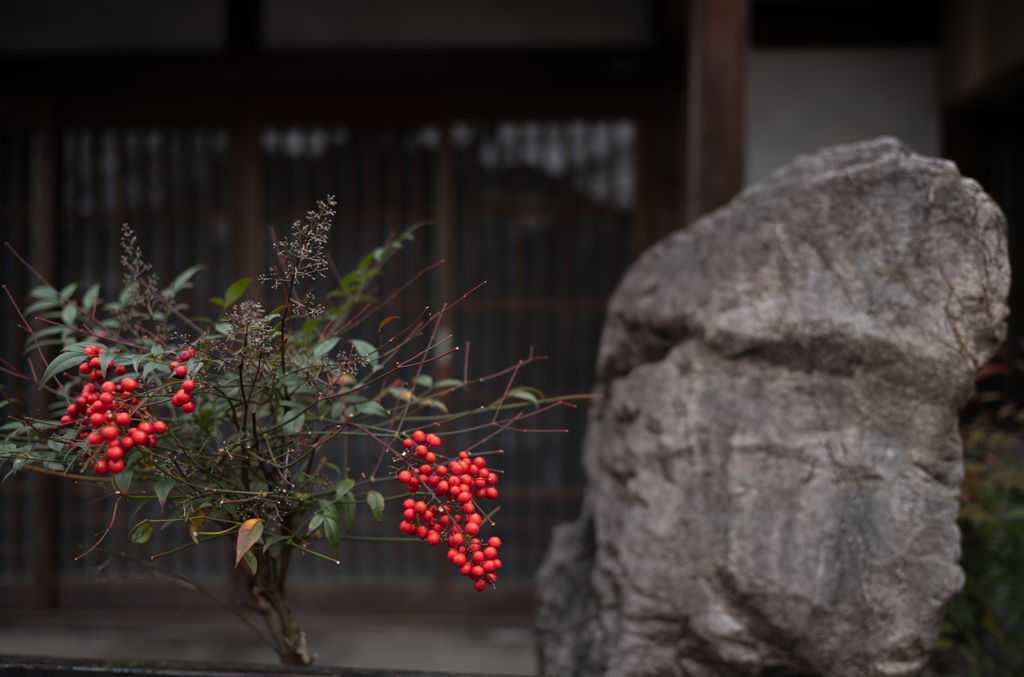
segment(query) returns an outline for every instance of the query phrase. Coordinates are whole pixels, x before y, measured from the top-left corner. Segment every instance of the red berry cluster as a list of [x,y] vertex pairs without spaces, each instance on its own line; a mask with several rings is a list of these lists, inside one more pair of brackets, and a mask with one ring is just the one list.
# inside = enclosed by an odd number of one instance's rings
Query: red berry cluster
[[426,502],[407,498],[403,504],[405,510],[399,528],[404,533],[413,534],[433,546],[445,540],[449,548],[448,557],[462,574],[473,580],[475,589],[479,591],[496,582],[496,572],[502,565],[496,553],[502,542],[496,537],[490,538],[485,545],[477,537],[482,519],[476,511],[475,499],[496,499],[498,475],[486,468],[486,461],[481,455],[473,458],[465,451],[459,452],[458,458],[446,463],[433,451],[441,445],[440,437],[417,430],[402,442],[406,449],[414,449],[416,456],[424,461],[417,469],[407,460],[410,468],[399,471],[396,478],[414,494],[422,488],[428,495]]
[[[77,439],[87,441],[89,448],[81,458],[91,462],[96,475],[117,474],[124,469],[124,453],[130,451],[135,445],[154,447],[157,442],[157,437],[168,429],[165,423],[155,419],[149,409],[134,395],[139,383],[133,378],[122,378],[119,382],[105,381],[98,387],[92,383],[83,384],[81,395],[69,406],[61,420],[62,426],[78,428]],[[98,346],[88,346],[85,353],[90,359],[82,364],[79,370],[82,374],[90,373],[90,381],[96,381],[93,375],[101,372],[98,365],[92,365],[102,351]],[[77,443],[72,449],[78,449]]]
[[113,363],[109,364],[104,375],[100,360],[99,355],[106,352],[97,346],[88,346],[86,350],[86,355],[87,359],[79,366],[79,372],[84,375],[89,377],[90,381],[95,383],[110,377],[112,373],[118,376],[123,376],[127,371],[126,367],[122,366],[115,367]]
[[[181,388],[171,397],[171,404],[176,407],[180,407],[183,412],[187,414],[193,412],[195,408],[195,404],[192,398],[192,393],[195,387],[194,381],[190,380],[184,380]],[[171,361],[170,366],[173,375],[177,377],[184,377],[187,373],[187,368],[183,363],[189,361],[195,354],[194,350],[189,349],[182,351],[179,355],[179,361]]]

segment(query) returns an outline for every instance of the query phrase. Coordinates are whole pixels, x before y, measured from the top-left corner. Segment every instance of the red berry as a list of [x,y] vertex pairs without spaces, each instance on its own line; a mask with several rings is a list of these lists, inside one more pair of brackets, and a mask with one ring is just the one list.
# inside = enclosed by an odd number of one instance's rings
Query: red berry
[[94,472],[98,475],[102,476],[107,474],[108,470],[108,466],[107,462],[101,459],[97,461],[94,465]]
[[185,380],[182,384],[182,390],[187,393],[191,393],[195,388],[195,382],[192,380]]
[[466,563],[466,559],[465,555],[461,554],[457,554],[451,559],[456,566],[461,567]]
[[187,373],[187,369],[184,365],[180,365],[175,368],[175,375],[178,377],[184,377]]
[[132,449],[135,443],[131,436],[125,436],[119,443],[123,450],[128,451]]
[[482,518],[478,515],[470,515],[468,519],[469,522],[479,525],[482,521]]
[[88,435],[87,442],[91,445],[95,446],[104,443],[104,436],[98,432],[94,432]]
[[415,450],[416,455],[420,457],[424,457],[427,452],[427,446],[421,444],[421,445],[417,446]]
[[410,498],[404,500],[403,503],[403,508],[413,508],[415,504],[414,500]]
[[185,414],[189,414],[193,412],[195,408],[195,404],[192,402],[187,402],[180,407]]
[[495,569],[493,560],[486,560],[480,565],[486,573],[492,573]]
[[479,456],[473,459],[473,463],[478,469],[482,468],[486,465],[486,461],[483,457]]
[[400,483],[404,484],[408,484],[412,478],[411,473],[407,470],[403,470],[398,473],[398,479]]
[[488,487],[484,490],[486,498],[493,500],[497,498],[498,494],[498,490],[493,487]]
[[483,553],[477,550],[473,553],[472,558],[472,562],[476,565],[482,564],[485,558]]
[[[152,433],[156,435],[160,435],[166,432],[167,426],[165,422],[157,420],[152,423]],[[141,425],[139,429],[142,429]]]
[[181,406],[181,403],[179,399],[177,394],[176,394],[171,398],[171,402],[172,406],[177,407]]
[[[479,525],[472,522],[470,522],[465,525],[465,530],[467,534],[471,535],[476,535],[479,531]],[[473,504],[466,504],[471,506]]]
[[122,448],[118,446],[112,446],[107,449],[106,455],[107,460],[115,461],[122,458],[124,452]]
[[483,554],[486,559],[490,560],[496,558],[497,554],[497,549],[491,546],[489,546],[483,550]]
[[85,374],[89,374],[92,370],[91,364],[88,362],[84,362],[80,364],[79,369],[80,373]]
[[99,371],[92,371],[89,377],[91,381],[96,382],[100,381],[103,377]]
[[459,451],[458,457],[463,460],[465,460],[469,458],[469,454],[465,451],[461,451],[460,453]]
[[440,536],[437,531],[430,530],[427,535],[426,539],[427,543],[431,546],[436,546],[440,541]]
[[133,392],[138,386],[137,381],[131,378],[123,378],[120,383],[123,391],[129,393]]
[[106,406],[111,406],[114,402],[114,396],[109,392],[104,391],[99,397],[99,401]]
[[111,473],[117,474],[121,472],[124,468],[124,461],[119,459],[120,460],[112,460],[107,463],[109,469]]
[[502,543],[499,537],[494,536],[489,538],[487,542],[489,547],[497,548],[501,548]]
[[119,432],[116,426],[107,426],[102,429],[102,434],[105,439],[109,441],[113,441],[115,439],[119,436]]
[[459,503],[466,504],[470,503],[472,500],[472,495],[468,492],[462,492],[457,496],[457,500]]
[[469,561],[464,564],[460,566],[460,573],[465,576],[469,576],[472,570],[472,565]]
[[76,416],[79,411],[77,404],[72,404],[67,407],[66,411],[67,415],[72,416]]
[[169,365],[171,371],[173,372],[176,367],[180,364],[178,361],[171,361]]
[[130,435],[135,444],[141,445],[146,443],[148,437],[146,433],[140,430],[136,429]]
[[89,422],[93,427],[97,427],[102,426],[105,422],[105,416],[101,413],[93,413],[90,417]]
[[86,347],[86,354],[90,356],[95,355],[99,353],[101,349],[97,346],[90,345]]
[[144,421],[138,425],[138,430],[148,435],[154,431],[154,428],[152,424]]
[[441,446],[441,441],[439,437],[434,434],[428,434],[426,437],[426,441],[429,446],[435,448]]
[[421,526],[417,527],[415,532],[416,536],[422,540],[426,538],[429,531],[428,527],[424,525],[419,525]]
[[62,426],[69,427],[74,424],[74,418],[69,415],[65,415],[60,418]]
[[403,446],[407,449],[409,449],[415,446],[415,442],[411,439],[407,438],[403,440]]
[[422,431],[418,430],[413,432],[412,437],[414,441],[418,444],[422,444],[426,439],[426,435]]
[[478,578],[474,583],[474,587],[477,591],[481,592],[486,589],[486,583],[483,578]]
[[416,513],[421,514],[425,513],[427,508],[425,503],[423,501],[419,501],[414,504],[414,509]]
[[153,435],[148,435],[146,441],[146,445],[150,447],[155,447],[158,442],[157,438]]
[[116,414],[115,418],[116,424],[125,428],[131,424],[131,415],[126,412],[121,412]]
[[191,354],[187,349],[179,354],[179,358],[180,362],[185,362],[191,358]]
[[127,371],[126,367],[124,366],[117,366],[115,369],[115,374],[119,376],[123,376]]
[[473,566],[470,574],[470,578],[475,579],[481,578],[484,574],[483,568],[480,566]]
[[113,382],[109,381],[105,381],[101,387],[103,391],[114,392],[116,388],[116,386]]
[[468,503],[463,503],[462,508],[462,512],[466,514],[473,514],[475,511],[475,505],[471,502],[466,502]]

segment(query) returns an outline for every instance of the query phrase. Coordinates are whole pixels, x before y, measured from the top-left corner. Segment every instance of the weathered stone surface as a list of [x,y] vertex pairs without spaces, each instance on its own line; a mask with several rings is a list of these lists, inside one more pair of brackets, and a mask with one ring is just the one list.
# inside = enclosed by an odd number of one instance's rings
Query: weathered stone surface
[[582,520],[557,530],[539,578],[540,609],[537,622],[542,670],[548,675],[678,675],[903,676],[919,672],[936,637],[945,604],[963,583],[956,522],[962,467],[956,417],[977,371],[1004,338],[1009,274],[1004,216],[976,182],[961,176],[951,162],[918,156],[889,137],[801,156],[721,209],[651,247],[630,269],[611,299],[597,366],[604,402],[591,410],[583,456],[588,479]]

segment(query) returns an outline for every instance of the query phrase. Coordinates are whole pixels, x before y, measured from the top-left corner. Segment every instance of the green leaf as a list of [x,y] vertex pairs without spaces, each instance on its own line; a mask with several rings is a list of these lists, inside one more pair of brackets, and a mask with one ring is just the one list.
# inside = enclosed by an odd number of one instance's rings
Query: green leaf
[[236,566],[242,558],[251,548],[257,541],[263,533],[263,523],[261,519],[254,518],[243,523],[239,530],[236,545]]
[[175,486],[175,480],[165,478],[156,482],[154,486],[154,491],[157,497],[161,509],[163,509],[168,496],[170,492]]
[[276,535],[271,535],[264,539],[264,543],[263,548],[264,552],[281,541],[288,539],[291,536],[287,535],[275,534]]
[[368,342],[358,339],[349,339],[349,341],[356,349],[357,353],[361,356],[366,356],[376,352],[378,349]]
[[109,350],[105,352],[100,354],[99,356],[101,373],[106,377],[107,370],[111,363],[114,361],[115,357],[114,353]]
[[296,417],[287,421],[284,423],[283,432],[286,435],[293,435],[301,431],[305,421],[305,414],[301,414]]
[[94,283],[86,292],[83,297],[82,307],[87,313],[92,311],[92,309],[98,299],[100,290],[100,283]]
[[79,286],[77,282],[72,282],[67,285],[60,291],[60,295],[66,298],[71,298]]
[[443,379],[434,384],[434,388],[439,389],[452,388],[456,388],[461,386],[464,384],[463,381],[456,379]]
[[429,391],[433,386],[433,378],[429,375],[425,374],[421,374],[415,381],[416,385],[421,386]]
[[121,492],[128,492],[133,476],[133,472],[130,468],[126,468],[119,473],[114,475],[112,479],[115,488]]
[[70,326],[74,326],[74,322],[77,316],[77,309],[71,304],[65,306],[61,314],[61,318],[63,323]]
[[257,559],[251,551],[245,552],[243,557],[246,563],[249,567],[253,575],[255,575],[257,571]]
[[390,416],[389,414],[378,402],[370,401],[357,405],[356,410],[364,414],[386,418]]
[[144,544],[150,540],[154,532],[154,526],[147,520],[137,525],[131,533],[129,538],[130,544]]
[[381,523],[383,519],[383,512],[385,504],[384,498],[380,492],[375,491],[371,491],[367,494],[366,501],[368,505],[369,505],[374,516]]
[[334,487],[336,500],[340,499],[341,497],[350,492],[355,485],[355,480],[349,478],[339,481]]
[[245,292],[251,281],[251,278],[243,278],[234,282],[227,290],[224,297],[224,306],[225,308],[230,306],[240,299]]
[[320,527],[324,520],[324,515],[321,513],[316,513],[312,518],[310,522],[307,530],[307,534],[311,534]]
[[47,441],[47,446],[54,451],[58,452],[62,452],[66,447],[66,443],[60,441],[54,438],[49,438]]
[[353,525],[355,510],[355,498],[351,492],[344,494],[338,502],[339,507],[346,526],[346,530],[351,533],[352,523]]
[[40,383],[42,385],[48,382],[50,378],[84,362],[87,357],[80,353],[61,352],[49,365],[41,378]]
[[199,271],[204,269],[205,265],[199,264],[191,267],[179,274],[172,282],[170,286],[172,293],[176,295],[178,293],[183,289],[193,286],[190,281],[193,276]]
[[314,358],[319,359],[330,352],[336,346],[340,339],[336,337],[320,342],[314,349]]
[[142,375],[143,380],[148,379],[149,375],[161,366],[161,363],[153,361],[146,364],[147,365],[143,368]]
[[325,512],[323,525],[325,534],[329,544],[332,555],[336,557],[341,543],[340,521],[336,510],[332,504],[329,512]]
[[301,334],[304,340],[309,341],[318,325],[318,320],[310,318],[303,325],[301,330]]
[[535,405],[539,404],[537,395],[530,391],[534,389],[522,388],[514,388],[509,393],[509,397],[525,400]]

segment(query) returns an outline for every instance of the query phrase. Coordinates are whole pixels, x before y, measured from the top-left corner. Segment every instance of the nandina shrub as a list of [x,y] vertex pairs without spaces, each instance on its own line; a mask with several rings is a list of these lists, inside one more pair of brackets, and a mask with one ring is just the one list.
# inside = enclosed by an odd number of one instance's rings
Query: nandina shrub
[[[234,538],[236,567],[244,561],[252,604],[265,617],[273,646],[284,664],[309,664],[312,660],[286,599],[286,576],[294,550],[333,562],[359,509],[369,509],[379,523],[389,513],[405,539],[448,547],[448,558],[479,592],[495,585],[500,575],[499,538],[486,536],[502,474],[487,467],[487,452],[476,451],[501,431],[523,430],[520,421],[566,403],[513,383],[522,365],[540,358],[530,356],[496,375],[434,381],[428,372],[431,363],[458,349],[437,331],[448,305],[404,325],[377,317],[391,299],[374,298],[375,281],[389,258],[412,238],[415,227],[387,240],[338,283],[322,306],[307,288],[330,268],[325,249],[335,202],[330,198],[293,227],[291,237],[274,244],[278,262],[261,281],[284,293],[281,306],[269,312],[255,301],[241,301],[250,280],[239,280],[214,302],[223,312],[215,319],[189,317],[177,297],[200,267],[189,268],[161,290],[126,226],[122,240],[125,285],[117,300],[103,301],[96,284],[79,296],[74,283],[60,290],[42,280],[23,316],[30,352],[28,373],[5,361],[4,369],[31,382],[55,400],[49,416],[26,416],[19,402],[8,400],[14,415],[6,425],[0,467],[10,461],[12,472],[31,470],[87,481],[109,495],[111,515],[107,528],[81,557],[94,549],[153,567],[149,562],[100,547],[119,510],[135,515],[141,503],[157,501],[164,518],[129,520],[129,543],[147,543],[158,523],[181,523],[196,545]],[[345,435],[368,439],[377,464],[370,476],[354,478],[323,455],[328,443]],[[463,413],[448,411],[444,398],[452,392],[492,378],[508,379],[498,401]],[[478,442],[461,451],[443,443],[453,418],[480,417]],[[379,336],[378,346],[349,336],[365,321]]]

